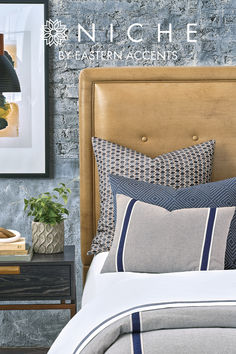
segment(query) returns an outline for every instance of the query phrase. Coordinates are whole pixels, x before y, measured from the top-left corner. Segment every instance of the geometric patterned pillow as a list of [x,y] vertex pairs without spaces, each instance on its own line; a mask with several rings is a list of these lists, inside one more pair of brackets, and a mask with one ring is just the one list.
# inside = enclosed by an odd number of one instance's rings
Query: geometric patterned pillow
[[179,150],[168,153],[152,158],[128,148],[93,136],[92,143],[97,165],[99,177],[100,207],[100,216],[96,235],[93,240],[91,249],[87,254],[96,254],[100,252],[109,251],[113,240],[115,227],[114,216],[113,197],[109,181],[109,175],[114,174],[142,181],[170,186],[177,188],[186,187],[209,182],[211,177],[215,141],[213,140]]
[[[170,211],[178,209],[201,208],[236,207],[236,178],[233,178],[180,189],[177,190],[170,187],[147,183],[142,181],[138,181],[120,176],[114,175],[110,175],[110,182],[114,198],[115,216],[116,214],[116,196],[121,194],[150,204],[157,205]],[[232,220],[227,238],[227,241],[225,257],[225,269],[236,269],[236,212],[235,212]]]

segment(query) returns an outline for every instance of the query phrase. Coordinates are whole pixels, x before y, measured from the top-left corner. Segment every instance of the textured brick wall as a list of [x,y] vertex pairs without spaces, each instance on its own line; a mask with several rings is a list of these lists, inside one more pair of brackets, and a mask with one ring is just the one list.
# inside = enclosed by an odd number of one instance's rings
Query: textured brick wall
[[[78,297],[80,302],[81,290],[81,266],[79,258],[79,206],[78,131],[78,77],[80,70],[88,66],[155,65],[185,65],[189,66],[204,65],[236,65],[236,0],[230,0],[124,0],[117,1],[111,0],[49,0],[50,6],[50,17],[54,19],[59,18],[68,28],[69,40],[60,48],[54,49],[50,48],[50,117],[51,163],[54,167],[54,177],[49,179],[2,179],[0,185],[0,225],[19,229],[29,239],[31,234],[30,221],[23,213],[23,198],[28,195],[35,194],[52,188],[60,181],[70,184],[73,192],[69,205],[70,216],[66,224],[66,244],[75,244],[77,253],[77,273]],[[49,346],[68,320],[69,315],[62,311],[30,311],[26,311],[0,312],[0,346]],[[131,60],[93,61],[71,59],[58,61],[58,50],[76,51],[109,50],[123,51],[145,50],[169,50],[178,52],[178,60],[158,61],[143,60],[135,62]],[[78,44],[77,37],[77,26],[78,22],[85,27],[91,26],[92,22],[96,23],[98,43],[92,45],[83,38],[83,43]],[[144,42],[136,44],[127,41],[126,30],[130,24],[137,22],[144,24]],[[170,22],[173,26],[173,43],[157,43],[157,23],[166,28]],[[198,42],[194,44],[186,42],[186,23],[198,23]],[[110,23],[114,24],[114,42],[108,44],[106,34]],[[134,36],[141,34],[137,30]]]

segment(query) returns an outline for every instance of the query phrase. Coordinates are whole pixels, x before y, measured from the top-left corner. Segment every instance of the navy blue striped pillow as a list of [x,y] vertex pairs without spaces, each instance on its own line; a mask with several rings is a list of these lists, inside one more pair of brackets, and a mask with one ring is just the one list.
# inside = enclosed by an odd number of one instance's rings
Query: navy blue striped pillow
[[[114,198],[114,204],[115,216],[116,214],[116,194],[123,194],[135,199],[151,204],[160,206],[170,211],[185,208],[211,208],[236,206],[236,178],[233,178],[221,181],[208,183],[179,189],[175,189],[171,187],[139,181],[124,177],[115,175],[110,175],[110,182]],[[227,240],[225,260],[225,269],[236,269],[236,211],[232,220]]]
[[224,263],[227,238],[231,221],[235,211],[235,207],[210,208],[187,208],[170,211],[162,207],[137,200],[121,194],[116,194],[117,208],[117,219],[115,233],[113,243],[110,251],[102,269],[102,273],[111,272],[130,272],[161,273],[191,271],[196,271],[217,270],[224,269]]

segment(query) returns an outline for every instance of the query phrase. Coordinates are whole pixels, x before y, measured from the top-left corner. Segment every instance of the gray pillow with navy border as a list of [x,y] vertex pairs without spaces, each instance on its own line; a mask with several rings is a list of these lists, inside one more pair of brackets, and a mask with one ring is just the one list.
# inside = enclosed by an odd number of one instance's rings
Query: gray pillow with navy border
[[112,246],[104,265],[102,269],[102,273],[113,272],[132,272],[161,273],[191,271],[224,270],[224,265],[226,242],[231,221],[235,211],[235,207],[211,208],[199,208],[181,209],[170,211],[159,206],[140,201],[121,194],[116,194],[117,212],[117,218],[114,238]]
[[98,223],[97,231],[88,254],[96,254],[110,249],[114,235],[115,228],[113,202],[113,197],[109,181],[109,174],[116,174],[151,183],[158,183],[164,185],[168,185],[177,188],[189,186],[209,182],[211,177],[215,141],[211,140],[206,142],[185,148],[151,158],[143,154],[128,148],[97,137],[92,137],[92,143],[97,165],[99,177],[100,207],[100,217]]
[[[177,209],[188,208],[201,208],[208,207],[212,208],[217,207],[229,207],[236,206],[236,178],[233,178],[220,181],[203,184],[191,187],[183,188],[176,190],[173,188],[156,184],[147,183],[115,175],[110,175],[110,183],[114,196],[117,194],[123,194],[147,203],[158,205],[170,211]],[[230,227],[229,233],[227,238],[227,242],[225,258],[225,269],[236,269],[236,213],[235,211]]]

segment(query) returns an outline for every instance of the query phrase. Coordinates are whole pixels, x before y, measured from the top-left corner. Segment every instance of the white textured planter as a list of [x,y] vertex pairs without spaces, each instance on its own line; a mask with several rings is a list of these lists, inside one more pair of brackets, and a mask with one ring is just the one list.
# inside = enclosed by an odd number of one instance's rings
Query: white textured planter
[[33,248],[35,253],[43,253],[45,254],[60,253],[64,251],[64,222],[63,220],[60,224],[52,225],[32,221],[32,242]]

